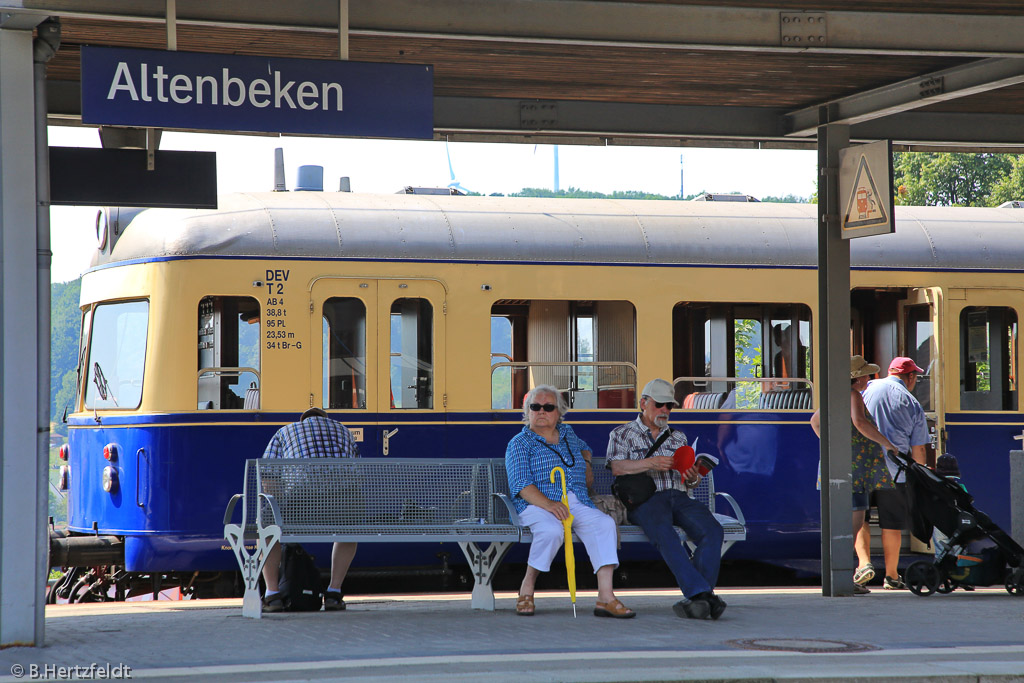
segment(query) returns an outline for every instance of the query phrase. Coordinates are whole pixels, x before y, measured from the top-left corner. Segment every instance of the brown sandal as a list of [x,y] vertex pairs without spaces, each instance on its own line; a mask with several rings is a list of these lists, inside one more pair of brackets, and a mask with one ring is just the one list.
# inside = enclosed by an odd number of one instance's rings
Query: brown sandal
[[622,619],[632,618],[636,616],[636,613],[623,605],[618,599],[614,599],[607,603],[597,602],[594,611],[594,615],[600,617],[606,617]]
[[522,595],[517,597],[516,608],[516,614],[523,616],[533,616],[535,612],[534,595]]

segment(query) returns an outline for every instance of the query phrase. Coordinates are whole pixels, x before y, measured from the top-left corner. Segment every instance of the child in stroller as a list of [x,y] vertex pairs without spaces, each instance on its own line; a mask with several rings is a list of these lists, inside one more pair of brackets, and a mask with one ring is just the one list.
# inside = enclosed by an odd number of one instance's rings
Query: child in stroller
[[[911,461],[907,456],[888,453],[899,469],[907,471],[907,488],[912,518],[912,534],[925,543],[931,538],[933,529],[937,529],[948,538],[941,548],[937,546],[934,561],[920,560],[910,565],[904,573],[904,581],[914,595],[927,596],[936,592],[949,593],[958,586],[987,585],[1004,582],[1007,591],[1014,595],[1024,595],[1024,549],[983,512],[974,507],[973,498],[960,483],[940,476],[926,467]],[[990,547],[982,550],[976,555],[967,552],[968,548],[974,549],[986,544]]]

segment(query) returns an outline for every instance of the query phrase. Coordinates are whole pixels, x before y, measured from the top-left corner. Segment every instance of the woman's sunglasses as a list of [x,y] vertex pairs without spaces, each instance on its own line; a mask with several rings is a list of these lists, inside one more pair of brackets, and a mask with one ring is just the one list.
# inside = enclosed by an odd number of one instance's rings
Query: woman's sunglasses
[[529,407],[531,411],[537,412],[542,410],[546,412],[551,412],[555,410],[556,406],[551,403],[542,404],[536,403],[530,403]]

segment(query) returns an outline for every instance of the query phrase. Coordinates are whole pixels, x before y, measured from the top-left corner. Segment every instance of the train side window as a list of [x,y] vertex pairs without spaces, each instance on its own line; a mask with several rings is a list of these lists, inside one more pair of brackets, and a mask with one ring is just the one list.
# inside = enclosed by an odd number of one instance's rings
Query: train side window
[[[513,361],[513,323],[509,316],[491,315],[491,364]],[[513,408],[512,391],[512,379],[513,375],[511,365],[493,369],[491,376],[492,409],[509,409]]]
[[85,389],[85,407],[91,409],[137,409],[141,403],[148,332],[148,301],[131,301],[97,305],[93,312],[87,364],[87,377]]
[[811,406],[811,344],[810,309],[804,304],[719,303],[683,302],[675,306],[673,312],[673,374],[677,400],[686,409],[772,410],[785,409],[809,410]]
[[932,411],[932,371],[933,367],[932,358],[932,346],[934,339],[934,324],[932,320],[932,309],[929,304],[905,306],[906,322],[905,326],[906,334],[906,342],[904,347],[908,357],[912,358],[918,366],[926,370],[919,377],[913,392],[925,411]]
[[391,407],[398,409],[431,409],[433,405],[433,310],[429,300],[416,298],[402,298],[394,301],[391,308],[390,376],[391,392]]
[[233,409],[260,409],[260,303],[252,297],[208,296],[199,301],[197,337],[198,408],[218,410]]
[[491,379],[492,409],[514,409],[522,407],[523,396],[533,387],[543,384],[553,385],[559,389],[570,406],[576,409],[631,409],[636,407],[636,317],[634,305],[627,301],[501,300],[493,304],[491,312]]
[[339,297],[326,300],[323,309],[323,407],[330,409],[366,409],[366,305],[358,298]]
[[988,410],[992,411],[1017,410],[1017,365],[1016,360],[1018,319],[1015,310],[1005,307],[966,307],[960,313],[960,334],[961,410]]

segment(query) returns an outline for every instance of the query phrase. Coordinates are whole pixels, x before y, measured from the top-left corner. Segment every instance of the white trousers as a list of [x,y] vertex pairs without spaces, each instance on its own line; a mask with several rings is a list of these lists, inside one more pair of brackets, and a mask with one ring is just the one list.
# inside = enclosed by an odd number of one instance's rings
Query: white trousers
[[[618,566],[616,528],[614,520],[604,513],[581,503],[572,492],[568,492],[569,509],[573,516],[572,529],[584,544],[595,573],[599,568],[607,565]],[[549,571],[553,559],[564,544],[564,524],[551,513],[535,505],[529,505],[519,515],[521,521],[531,529],[533,539],[527,564],[541,572]]]

